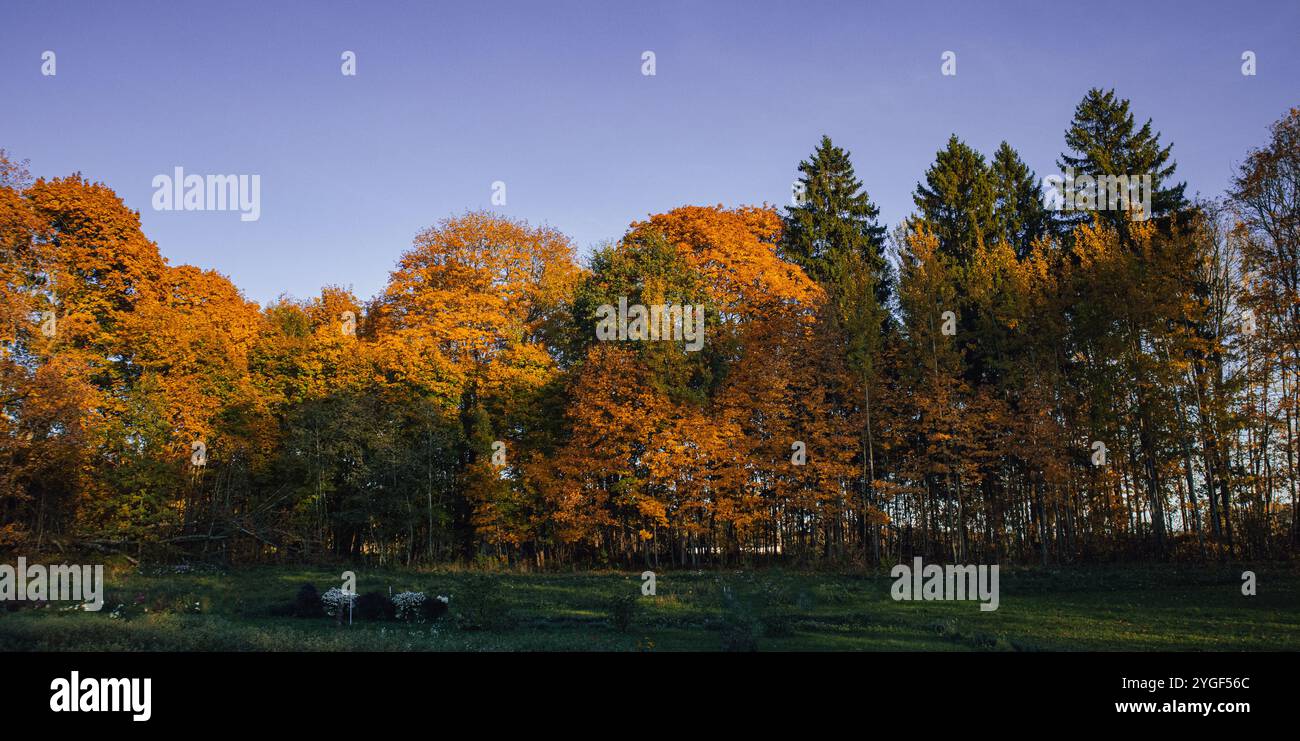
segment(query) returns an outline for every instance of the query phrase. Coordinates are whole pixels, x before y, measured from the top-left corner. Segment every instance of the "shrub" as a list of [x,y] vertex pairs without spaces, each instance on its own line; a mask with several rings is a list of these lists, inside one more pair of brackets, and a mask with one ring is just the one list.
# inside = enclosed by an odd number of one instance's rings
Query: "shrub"
[[322,600],[313,584],[305,583],[300,586],[295,599],[289,612],[291,616],[302,618],[313,618],[320,617],[325,614],[322,604]]
[[631,626],[638,604],[638,596],[631,594],[626,594],[613,599],[608,606],[611,625],[621,633],[626,633]]
[[352,592],[347,592],[336,587],[333,587],[320,597],[325,614],[332,617],[346,615],[349,606],[354,605],[357,598],[356,594]]
[[457,623],[462,629],[473,630],[489,630],[506,629],[513,626],[514,621],[498,580],[488,575],[478,574],[470,577],[465,581],[462,593],[458,598]]
[[356,607],[358,618],[367,620],[395,619],[406,622],[421,622],[438,620],[448,613],[449,598],[445,596],[428,596],[425,592],[413,591],[403,591],[388,598],[377,592],[368,593],[357,599]]
[[403,621],[412,622],[423,619],[425,614],[424,603],[429,600],[423,592],[416,592],[404,591],[393,596],[392,601],[396,618]]
[[363,594],[357,598],[355,608],[358,618],[363,620],[372,621],[391,619],[395,618],[395,607],[392,601],[384,594],[376,591]]
[[423,615],[424,619],[431,621],[442,619],[447,614],[449,606],[449,598],[446,596],[435,596],[424,600],[421,606],[423,611]]

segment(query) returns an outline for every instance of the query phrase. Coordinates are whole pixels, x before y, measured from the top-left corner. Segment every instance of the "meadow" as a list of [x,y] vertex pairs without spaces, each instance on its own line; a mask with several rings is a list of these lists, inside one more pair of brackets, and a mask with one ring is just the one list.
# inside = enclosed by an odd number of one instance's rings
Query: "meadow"
[[[330,617],[290,617],[285,612],[303,583],[310,582],[321,592],[338,584],[343,567],[261,567],[227,571],[202,567],[110,567],[103,611],[91,613],[59,604],[0,611],[0,651],[503,651],[1229,651],[1300,650],[1300,574],[1293,565],[1234,566],[1201,564],[1072,568],[1003,568],[999,610],[981,613],[976,602],[894,602],[887,571],[849,574],[779,570],[658,571],[655,596],[642,596],[639,574],[626,572],[524,573],[461,569],[419,570],[356,570],[358,593],[417,590],[450,598],[446,616],[425,622],[360,621],[347,626]],[[1250,567],[1258,577],[1257,595],[1243,596],[1240,573]]]

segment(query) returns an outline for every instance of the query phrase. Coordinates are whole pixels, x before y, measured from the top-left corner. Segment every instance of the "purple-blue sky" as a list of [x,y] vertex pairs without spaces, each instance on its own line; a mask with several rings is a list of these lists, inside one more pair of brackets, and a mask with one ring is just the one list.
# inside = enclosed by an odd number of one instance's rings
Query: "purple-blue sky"
[[[1268,125],[1300,101],[1300,1],[1259,2],[725,2],[640,0],[451,2],[5,2],[0,16],[0,145],[42,177],[81,172],[114,188],[142,217],[145,232],[173,264],[188,263],[225,272],[254,301],[315,295],[323,285],[351,286],[363,300],[379,292],[398,256],[421,228],[468,209],[489,208],[493,180],[506,182],[508,202],[496,211],[563,230],[584,255],[599,242],[620,237],[630,221],[683,204],[788,203],[795,170],[824,132],[852,152],[857,171],[890,227],[911,213],[914,184],[953,131],[987,155],[1005,138],[1041,176],[1052,173],[1073,108],[1090,86],[1113,87],[1172,144],[1188,194],[1218,195],[1248,148],[1264,143]],[[178,166],[191,173],[261,175],[261,219],[243,223],[235,212],[152,211],[152,178]],[[357,76],[340,74],[342,51],[357,52]],[[957,76],[940,75],[941,53],[957,53]],[[57,53],[57,76],[40,74],[44,50]],[[1258,75],[1240,74],[1245,49],[1257,53]],[[656,52],[656,76],[642,76],[641,54]]]

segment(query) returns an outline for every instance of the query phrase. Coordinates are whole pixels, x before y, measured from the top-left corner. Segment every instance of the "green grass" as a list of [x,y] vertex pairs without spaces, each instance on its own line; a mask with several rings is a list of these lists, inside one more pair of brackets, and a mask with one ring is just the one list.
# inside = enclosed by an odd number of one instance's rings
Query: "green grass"
[[[331,619],[274,617],[274,607],[291,602],[301,582],[310,581],[321,591],[339,583],[340,569],[272,567],[220,572],[176,574],[166,570],[110,569],[105,608],[96,614],[53,607],[0,612],[0,650],[213,651],[595,650],[600,651],[744,649],[862,651],[1089,650],[1189,651],[1300,650],[1300,573],[1285,565],[1255,566],[1259,593],[1251,598],[1241,595],[1241,567],[1181,566],[1002,570],[1000,609],[981,613],[976,602],[896,602],[890,598],[888,574],[825,574],[766,569],[755,571],[660,571],[655,597],[641,597],[636,573],[533,574],[493,573],[488,578],[463,570],[399,571],[356,569],[359,592],[415,589],[451,597],[451,615],[431,624],[380,622],[339,626]],[[482,630],[467,626],[468,603],[476,600],[504,619]],[[613,615],[620,596],[638,595],[629,630],[617,631]]]

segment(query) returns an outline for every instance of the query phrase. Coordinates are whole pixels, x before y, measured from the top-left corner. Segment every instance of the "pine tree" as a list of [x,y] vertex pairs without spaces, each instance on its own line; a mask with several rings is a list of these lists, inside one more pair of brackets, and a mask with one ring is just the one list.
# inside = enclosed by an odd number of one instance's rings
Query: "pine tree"
[[[857,388],[853,399],[840,399],[845,411],[855,408],[862,409],[859,471],[861,503],[859,523],[865,536],[877,499],[873,489],[875,452],[872,413],[873,399],[872,388],[877,382],[877,365],[883,336],[891,325],[888,304],[893,288],[892,272],[884,257],[885,229],[877,224],[879,209],[872,204],[856,178],[848,155],[824,136],[811,161],[801,163],[803,197],[801,205],[786,209],[785,256],[796,261],[827,290],[828,344],[835,346],[834,359],[826,359],[828,364],[843,363],[850,371]],[[878,536],[870,538],[877,547],[873,555],[878,558]]]
[[914,196],[921,218],[938,240],[940,252],[954,258],[959,265],[965,266],[981,244],[992,237],[995,229],[995,197],[992,177],[983,156],[963,142],[954,134],[950,138],[945,149],[937,153],[936,160],[926,172],[924,184],[918,183]]
[[1052,216],[1044,205],[1042,190],[1036,176],[1021,159],[1016,151],[1004,140],[994,155],[990,170],[995,190],[995,219],[997,235],[1013,247],[1018,258],[1022,259],[1029,254],[1033,241],[1052,232]]
[[[1153,132],[1150,118],[1136,131],[1134,117],[1129,109],[1130,101],[1116,97],[1115,92],[1092,88],[1076,108],[1072,123],[1065,136],[1065,142],[1070,151],[1061,155],[1058,165],[1068,174],[1072,169],[1075,179],[1085,175],[1094,178],[1103,175],[1137,177],[1151,175],[1151,217],[1161,217],[1174,214],[1186,208],[1188,204],[1184,195],[1185,183],[1164,186],[1172,177],[1177,165],[1170,160],[1172,145],[1161,147],[1159,132]],[[1117,210],[1099,211],[1105,221],[1127,235],[1126,214]],[[1089,187],[1066,182],[1064,188],[1067,197],[1072,197],[1077,208],[1079,192]],[[1065,220],[1071,226],[1092,220],[1092,211],[1085,211]]]
[[878,224],[879,209],[870,199],[855,174],[848,152],[834,145],[829,137],[824,135],[810,161],[800,162],[802,192],[799,205],[787,207],[783,246],[784,256],[801,266],[815,281],[824,282],[832,277],[838,252],[851,252],[866,258],[875,273],[875,290],[878,302],[884,305],[888,300],[892,282],[889,267],[884,257],[885,229]]

